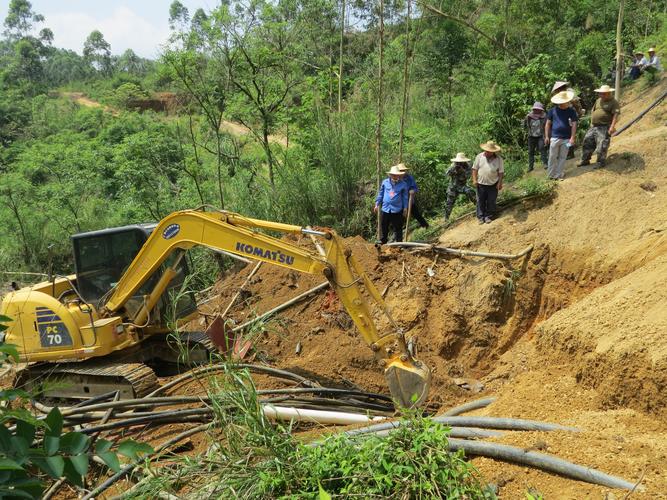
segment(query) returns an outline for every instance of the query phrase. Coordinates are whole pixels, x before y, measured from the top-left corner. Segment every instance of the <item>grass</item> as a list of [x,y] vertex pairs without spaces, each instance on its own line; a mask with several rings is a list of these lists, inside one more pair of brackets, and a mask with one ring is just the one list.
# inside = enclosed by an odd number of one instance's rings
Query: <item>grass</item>
[[[496,495],[485,486],[479,474],[460,452],[447,453],[449,429],[415,414],[405,417],[407,424],[386,437],[352,437],[336,434],[325,438],[316,446],[306,445],[293,436],[291,425],[269,423],[261,410],[252,380],[246,372],[230,371],[214,381],[211,389],[217,424],[217,436],[211,441],[216,443],[199,456],[180,459],[179,466],[161,469],[160,474],[142,483],[132,495],[149,498],[165,492],[220,498],[341,498],[345,497],[378,498],[440,498],[493,499]],[[227,411],[232,406],[238,411]],[[185,484],[188,491],[181,491]]]

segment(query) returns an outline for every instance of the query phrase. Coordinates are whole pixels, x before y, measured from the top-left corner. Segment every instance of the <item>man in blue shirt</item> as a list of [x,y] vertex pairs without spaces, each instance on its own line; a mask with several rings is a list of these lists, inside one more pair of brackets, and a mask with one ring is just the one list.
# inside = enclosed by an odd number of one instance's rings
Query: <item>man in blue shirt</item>
[[578,119],[578,115],[574,108],[569,105],[574,97],[574,92],[570,91],[563,91],[554,95],[550,101],[557,105],[548,111],[545,129],[545,144],[550,144],[549,153],[548,168],[547,173],[549,178],[553,180],[562,180],[564,177],[564,168],[569,148],[574,147]]
[[409,172],[409,168],[404,164],[402,163],[397,166],[404,174],[403,180],[407,183],[408,187],[408,194],[413,194],[413,199],[411,211],[411,216],[415,218],[418,222],[422,228],[428,228],[429,226],[428,222],[424,218],[420,212],[416,199],[416,194],[419,190],[417,186],[416,182],[414,178]]
[[379,189],[374,208],[374,212],[380,216],[381,236],[380,240],[382,244],[387,243],[390,225],[395,233],[395,241],[402,241],[403,227],[404,218],[407,214],[408,200],[408,185],[403,179],[403,174],[397,164],[388,171],[389,177],[382,182]]

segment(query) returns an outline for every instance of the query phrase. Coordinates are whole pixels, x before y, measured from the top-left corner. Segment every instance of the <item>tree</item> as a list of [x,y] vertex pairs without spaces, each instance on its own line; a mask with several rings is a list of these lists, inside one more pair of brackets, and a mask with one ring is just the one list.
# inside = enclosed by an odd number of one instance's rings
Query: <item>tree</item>
[[27,36],[31,30],[34,23],[44,22],[44,16],[36,13],[32,10],[32,6],[30,2],[26,0],[11,0],[9,6],[7,17],[5,18],[4,25],[6,29],[3,33],[8,39],[15,41]]
[[213,56],[226,69],[228,81],[234,91],[229,106],[231,116],[250,129],[263,148],[267,163],[270,185],[275,188],[275,170],[277,163],[269,137],[276,129],[281,115],[291,93],[302,81],[298,38],[298,34],[287,2],[280,2],[275,6],[263,0],[247,5],[237,2],[222,5],[213,13],[208,42]]
[[183,32],[185,30],[189,21],[189,12],[187,8],[180,2],[178,0],[174,0],[170,6],[169,11],[169,25],[171,30],[179,29]]
[[111,70],[111,46],[104,38],[103,34],[98,30],[93,30],[84,42],[83,51],[84,59],[95,66],[97,70],[106,75],[110,74]]

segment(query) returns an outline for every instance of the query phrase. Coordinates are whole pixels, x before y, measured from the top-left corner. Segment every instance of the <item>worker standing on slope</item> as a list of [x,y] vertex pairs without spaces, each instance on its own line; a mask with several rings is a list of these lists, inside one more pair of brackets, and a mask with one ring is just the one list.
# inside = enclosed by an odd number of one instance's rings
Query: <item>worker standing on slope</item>
[[548,162],[546,150],[544,143],[544,129],[546,121],[546,115],[543,104],[539,102],[535,102],[530,113],[525,116],[524,125],[527,133],[528,153],[528,171],[532,171],[534,167],[535,152],[538,151],[545,169]]
[[470,202],[475,203],[476,199],[474,190],[466,184],[471,175],[470,161],[463,152],[458,152],[455,158],[451,159],[452,163],[446,173],[450,178],[447,190],[447,196],[445,210],[445,220],[448,220],[458,196],[462,194],[466,196]]
[[562,180],[564,177],[564,169],[568,151],[575,143],[577,125],[579,118],[575,110],[570,104],[575,94],[571,91],[563,91],[553,96],[551,102],[557,105],[549,110],[545,127],[545,143],[549,144],[548,175],[549,179],[556,180]]
[[479,146],[484,150],[475,159],[472,168],[472,178],[473,184],[477,189],[477,216],[480,224],[487,223],[491,223],[496,211],[496,201],[498,193],[502,188],[502,184],[504,173],[503,159],[498,154],[501,150],[500,146],[493,141],[489,141]]
[[[580,99],[576,92],[573,88],[569,86],[569,82],[565,81],[556,81],[552,88],[551,97],[552,97],[559,93],[566,91],[572,92],[573,96],[570,105],[576,112],[577,116],[580,118],[584,115],[586,110],[582,108]],[[574,152],[577,146],[573,143],[571,147],[568,148],[566,159],[574,159]]]
[[607,153],[611,137],[616,132],[616,125],[620,111],[620,105],[616,99],[612,96],[613,89],[607,85],[603,85],[599,88],[594,90],[600,96],[596,101],[592,109],[591,116],[591,125],[583,140],[582,153],[582,159],[578,166],[580,167],[590,165],[590,160],[594,151],[597,151],[597,165],[593,168],[601,168],[605,166]]
[[386,173],[390,176],[382,182],[379,189],[374,208],[374,212],[380,217],[381,227],[381,235],[380,240],[382,244],[386,244],[388,239],[390,225],[395,234],[395,241],[402,241],[403,227],[404,218],[407,214],[407,210],[409,201],[408,187],[407,183],[403,180],[403,173],[397,164]]
[[416,194],[419,190],[415,180],[413,176],[409,172],[409,168],[405,164],[401,163],[398,166],[400,170],[404,173],[404,180],[408,186],[408,193],[413,196],[412,201],[411,215],[416,219],[422,228],[428,228],[429,226],[428,222],[424,218],[420,212],[417,203],[416,198]]

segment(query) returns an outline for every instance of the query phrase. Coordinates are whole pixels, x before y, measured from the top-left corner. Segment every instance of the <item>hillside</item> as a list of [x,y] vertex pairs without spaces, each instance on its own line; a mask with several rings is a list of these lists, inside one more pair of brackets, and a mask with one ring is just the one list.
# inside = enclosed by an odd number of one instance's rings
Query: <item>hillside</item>
[[[667,272],[667,186],[662,159],[667,151],[666,116],[665,102],[612,142],[607,169],[599,171],[568,164],[567,177],[551,202],[529,201],[507,210],[491,225],[464,222],[442,233],[440,243],[451,247],[513,254],[532,244],[535,248],[527,261],[510,268],[498,261],[434,257],[385,249],[380,257],[370,243],[355,237],[347,242],[382,291],[400,325],[417,338],[418,354],[435,370],[430,404],[445,407],[484,395],[496,395],[499,400],[478,414],[541,419],[581,427],[583,433],[514,433],[499,440],[526,448],[536,448],[643,483],[648,489],[636,497],[651,498],[667,490],[663,467],[667,451],[667,392],[666,288]],[[262,357],[279,366],[299,370],[330,383],[354,384],[369,390],[384,391],[380,370],[332,296],[319,295],[281,314],[255,333],[254,345]],[[476,458],[473,462],[500,490],[501,498],[519,498],[531,486],[551,498],[601,498],[608,490],[528,469]],[[243,305],[233,309],[230,315],[240,322],[314,286],[322,280],[264,266],[250,284]],[[665,78],[647,94],[628,93],[624,99],[621,127],[667,89]],[[221,312],[249,271],[245,269],[215,285],[218,298],[209,305],[209,312]],[[478,395],[456,386],[454,379],[479,380],[485,389]],[[298,343],[302,353],[294,354]]]

